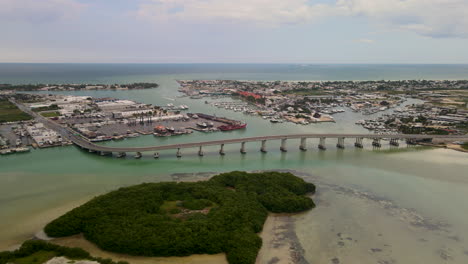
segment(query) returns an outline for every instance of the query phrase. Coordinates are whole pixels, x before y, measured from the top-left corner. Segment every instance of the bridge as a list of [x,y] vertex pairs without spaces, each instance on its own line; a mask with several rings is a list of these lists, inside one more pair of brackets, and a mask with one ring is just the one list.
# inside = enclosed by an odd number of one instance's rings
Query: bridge
[[246,151],[245,145],[249,142],[260,142],[260,151],[265,153],[267,141],[280,141],[280,150],[287,153],[287,140],[300,139],[299,149],[303,151],[307,151],[307,139],[319,139],[318,149],[322,150],[326,150],[326,145],[325,143],[327,139],[336,139],[336,148],[345,149],[345,139],[355,139],[354,147],[360,148],[364,148],[364,139],[368,139],[372,140],[372,147],[379,148],[382,146],[381,141],[385,139],[389,140],[389,144],[393,146],[399,146],[400,140],[405,140],[407,144],[417,144],[418,141],[426,141],[430,142],[434,139],[440,139],[450,141],[468,141],[468,135],[433,135],[411,134],[333,134],[329,133],[321,134],[298,134],[276,135],[230,139],[199,142],[174,144],[158,146],[136,147],[110,147],[94,144],[70,128],[62,126],[32,111],[23,105],[10,99],[11,102],[16,104],[21,110],[28,113],[48,127],[56,131],[82,149],[105,156],[112,156],[113,153],[118,153],[117,157],[125,157],[127,152],[136,153],[136,158],[140,158],[143,152],[154,152],[155,159],[159,157],[159,151],[168,150],[177,150],[176,154],[177,158],[182,156],[181,149],[194,148],[198,148],[198,156],[204,156],[203,147],[220,145],[219,154],[225,155],[224,146],[228,144],[240,144],[240,152],[245,155]]
[[417,144],[418,141],[425,141],[429,142],[435,139],[441,139],[450,141],[463,140],[468,140],[468,135],[432,135],[410,134],[291,134],[287,135],[279,135],[252,137],[198,142],[174,144],[158,146],[136,147],[112,147],[97,145],[79,136],[74,136],[72,140],[74,144],[85,150],[98,153],[102,155],[112,155],[112,153],[118,153],[118,157],[123,157],[129,152],[136,153],[135,157],[140,158],[143,152],[154,152],[155,158],[159,157],[158,151],[169,150],[177,150],[176,155],[181,158],[183,149],[194,148],[198,148],[198,155],[203,156],[203,147],[210,146],[220,146],[219,151],[220,155],[225,155],[224,146],[230,144],[240,144],[240,152],[245,155],[246,151],[245,144],[249,142],[259,142],[260,146],[259,150],[262,152],[267,152],[266,147],[268,141],[280,141],[280,150],[287,153],[287,140],[300,139],[299,149],[303,151],[307,151],[307,139],[318,139],[318,149],[322,150],[326,150],[325,143],[327,139],[336,139],[336,148],[345,149],[345,139],[355,139],[354,147],[360,148],[364,147],[363,139],[368,139],[372,140],[372,146],[378,148],[382,147],[381,140],[389,140],[389,144],[393,146],[399,146],[399,141],[404,140],[408,144]]

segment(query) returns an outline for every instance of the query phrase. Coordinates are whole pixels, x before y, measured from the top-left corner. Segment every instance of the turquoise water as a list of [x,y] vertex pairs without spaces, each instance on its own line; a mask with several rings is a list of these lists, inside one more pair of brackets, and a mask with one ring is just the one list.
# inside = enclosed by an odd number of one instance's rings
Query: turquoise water
[[[345,150],[336,150],[334,141],[328,141],[329,149],[323,153],[317,150],[317,141],[308,141],[309,152],[298,151],[299,142],[290,140],[287,153],[279,152],[279,142],[268,142],[268,154],[260,154],[258,143],[247,143],[247,155],[240,155],[238,145],[229,145],[225,156],[218,156],[216,146],[206,148],[204,157],[198,157],[195,149],[184,150],[182,159],[177,159],[173,151],[164,151],[158,161],[147,155],[140,160],[129,158],[121,160],[94,155],[81,151],[73,146],[32,151],[27,154],[0,157],[0,249],[9,248],[30,237],[49,221],[94,196],[124,186],[138,183],[173,180],[172,173],[218,172],[236,170],[264,170],[283,169],[294,170],[305,179],[318,184],[317,208],[305,214],[295,216],[297,235],[309,263],[329,263],[335,257],[343,263],[416,263],[467,263],[468,237],[468,205],[464,202],[468,197],[468,155],[450,150],[403,146],[395,150],[386,146],[380,150],[373,150],[368,146],[362,150],[353,148],[350,140]],[[201,133],[171,138],[157,138],[149,136],[104,144],[138,146],[253,136],[294,133],[349,132],[367,132],[353,122],[363,118],[360,114],[348,112],[334,116],[338,122],[303,126],[286,123],[274,124],[259,118],[212,107],[199,100],[178,97],[176,79],[235,77],[239,79],[251,79],[254,75],[259,79],[305,79],[310,72],[289,72],[284,68],[300,66],[273,65],[266,69],[261,66],[222,65],[216,70],[207,66],[194,70],[198,65],[164,66],[124,65],[74,65],[70,66],[0,65],[0,69],[8,68],[11,74],[0,71],[0,82],[94,82],[116,82],[157,81],[161,86],[156,89],[127,91],[90,91],[68,92],[77,95],[126,98],[153,104],[187,104],[193,112],[212,113],[246,121],[248,125],[247,129],[223,133],[205,134]],[[403,78],[405,73],[420,76],[437,72],[434,78],[461,78],[466,72],[467,66],[348,66],[329,66],[316,78],[347,79],[348,73],[342,72],[345,67],[356,73],[356,79],[371,79],[376,70],[384,79]],[[353,239],[341,241],[336,233],[344,234]],[[150,73],[160,66],[168,72]],[[448,67],[440,72],[438,67]],[[21,71],[14,67],[25,67]],[[374,252],[372,248],[383,249]],[[124,67],[131,68],[125,73]]]

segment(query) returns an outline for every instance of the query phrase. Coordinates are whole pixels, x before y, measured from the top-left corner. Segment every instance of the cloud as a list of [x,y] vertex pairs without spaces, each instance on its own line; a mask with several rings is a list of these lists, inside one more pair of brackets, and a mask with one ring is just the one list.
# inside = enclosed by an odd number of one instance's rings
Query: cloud
[[380,24],[383,26],[416,33],[421,35],[438,38],[443,37],[468,37],[468,0],[338,0],[336,4],[336,9],[342,14],[350,16],[360,16],[368,18],[374,23]]
[[184,0],[145,0],[139,7],[136,15],[140,18],[160,22],[168,21],[203,22],[215,23],[220,22],[246,23],[250,25],[273,26],[288,24],[309,23],[316,20],[328,17],[364,17],[371,23],[391,30],[395,29],[412,32],[420,35],[439,38],[444,37],[468,37],[468,0],[337,0],[327,4],[322,1],[306,0]]
[[5,21],[23,21],[33,23],[41,23],[76,17],[85,6],[85,5],[74,0],[0,0],[0,20]]
[[136,15],[141,18],[159,21],[179,20],[180,21],[205,21],[209,22],[214,21],[237,22],[254,23],[257,25],[268,25],[291,24],[307,22],[319,17],[325,16],[332,10],[331,6],[323,4],[310,5],[308,0],[233,0],[148,0],[140,5]]
[[357,39],[353,41],[361,43],[371,44],[375,43],[375,40],[369,39]]

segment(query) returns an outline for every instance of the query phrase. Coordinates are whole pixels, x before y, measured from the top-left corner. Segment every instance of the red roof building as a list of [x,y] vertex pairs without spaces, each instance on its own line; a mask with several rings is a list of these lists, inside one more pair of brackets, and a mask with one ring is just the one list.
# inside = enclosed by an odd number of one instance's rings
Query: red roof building
[[262,98],[262,96],[254,93],[243,91],[239,91],[238,94],[244,97],[248,97],[251,96],[255,98],[257,100]]

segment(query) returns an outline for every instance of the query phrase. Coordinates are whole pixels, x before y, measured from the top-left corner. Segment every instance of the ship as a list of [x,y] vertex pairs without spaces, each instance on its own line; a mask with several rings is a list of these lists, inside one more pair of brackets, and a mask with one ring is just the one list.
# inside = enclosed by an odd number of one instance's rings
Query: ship
[[245,123],[241,123],[237,124],[228,124],[219,126],[218,129],[222,131],[228,131],[240,129],[246,128],[247,124]]

